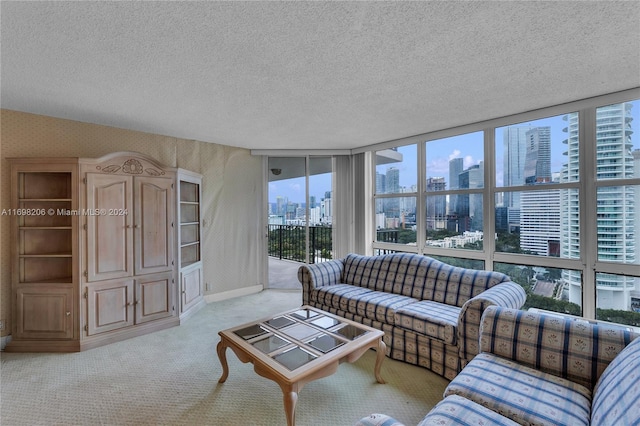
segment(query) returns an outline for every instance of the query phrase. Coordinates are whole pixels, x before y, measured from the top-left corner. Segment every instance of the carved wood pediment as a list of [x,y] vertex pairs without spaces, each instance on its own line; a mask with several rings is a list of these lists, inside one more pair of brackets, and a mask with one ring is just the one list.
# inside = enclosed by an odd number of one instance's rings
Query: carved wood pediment
[[155,177],[167,175],[167,171],[173,171],[173,168],[168,168],[159,164],[152,159],[141,154],[132,152],[123,152],[119,153],[115,153],[93,160],[94,166],[94,171],[103,173],[114,174],[120,174],[137,176],[151,176]]

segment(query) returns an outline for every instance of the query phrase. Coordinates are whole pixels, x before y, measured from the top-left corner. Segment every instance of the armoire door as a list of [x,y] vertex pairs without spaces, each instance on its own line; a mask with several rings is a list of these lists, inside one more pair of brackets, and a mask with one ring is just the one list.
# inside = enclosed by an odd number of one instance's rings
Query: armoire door
[[135,177],[134,182],[134,231],[135,275],[139,275],[169,271],[173,270],[173,237],[174,205],[172,183],[171,179],[152,177]]
[[17,324],[15,338],[46,339],[73,339],[74,311],[74,290],[72,286],[66,285],[23,285],[16,291],[16,316]]
[[97,283],[92,283],[87,286],[88,315],[87,334],[91,335],[114,330],[134,325],[134,279],[127,279],[125,280],[114,280]]
[[135,322],[138,324],[171,316],[174,312],[175,307],[174,300],[173,273],[164,273],[162,274],[147,275],[136,279],[135,288]]
[[86,183],[87,187],[87,209],[84,213],[87,218],[87,282],[110,279],[128,277],[133,275],[133,244],[131,227],[133,220],[133,181],[131,176],[114,175],[87,173]]
[[198,303],[203,296],[202,273],[202,267],[196,267],[181,273],[181,288],[180,292],[181,298],[181,312],[188,310],[193,305]]

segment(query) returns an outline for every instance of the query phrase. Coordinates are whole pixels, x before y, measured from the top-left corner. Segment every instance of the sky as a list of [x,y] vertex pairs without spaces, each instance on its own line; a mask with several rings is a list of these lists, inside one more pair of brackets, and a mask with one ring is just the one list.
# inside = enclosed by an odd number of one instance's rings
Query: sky
[[[454,158],[463,158],[465,169],[480,162],[484,159],[483,148],[483,131],[427,142],[426,161],[427,177],[444,177],[448,184],[449,178],[449,161]],[[568,126],[568,121],[563,120],[563,115],[511,125],[511,127],[526,126],[551,126],[551,169],[552,173],[560,171],[566,160],[564,153],[567,149],[567,145],[562,142],[569,136],[563,129]],[[383,175],[389,167],[399,168],[400,186],[409,187],[417,184],[417,149],[415,144],[397,148],[399,152],[403,154],[403,161],[399,163],[393,163],[377,166],[376,170]],[[305,197],[305,180],[301,178],[273,182],[269,183],[269,202],[275,202],[278,195],[288,198],[290,202],[304,203]],[[331,174],[311,176],[310,183],[310,195],[315,195],[318,202],[324,197],[325,191],[331,190]],[[503,131],[506,127],[496,128],[495,140],[496,144],[496,184],[501,187],[503,180]],[[632,126],[636,135],[640,134],[640,101],[634,101]],[[640,149],[640,139],[636,136],[634,140],[634,149]]]

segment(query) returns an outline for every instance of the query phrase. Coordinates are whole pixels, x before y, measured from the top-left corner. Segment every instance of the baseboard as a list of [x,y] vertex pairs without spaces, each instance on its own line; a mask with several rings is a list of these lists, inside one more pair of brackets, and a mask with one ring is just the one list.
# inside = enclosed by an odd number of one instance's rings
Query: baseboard
[[7,344],[11,342],[11,335],[7,335],[0,338],[0,350],[4,351]]
[[264,289],[262,285],[256,285],[254,286],[246,287],[219,293],[205,295],[205,301],[208,303],[220,301],[261,292]]
[[196,313],[207,304],[203,296],[198,302],[198,303],[189,307],[187,311],[180,315],[180,322],[181,324],[186,321],[192,316]]

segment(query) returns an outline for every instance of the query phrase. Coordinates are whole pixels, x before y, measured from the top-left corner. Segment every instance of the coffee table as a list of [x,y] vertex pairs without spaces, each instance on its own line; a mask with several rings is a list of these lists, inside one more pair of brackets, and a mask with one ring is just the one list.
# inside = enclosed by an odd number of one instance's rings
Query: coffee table
[[283,393],[284,407],[288,426],[295,425],[295,410],[298,394],[306,383],[328,376],[336,372],[340,363],[345,361],[353,362],[359,359],[368,349],[373,348],[377,351],[374,373],[377,382],[385,383],[380,374],[381,365],[385,356],[386,346],[382,339],[382,331],[345,319],[306,305],[296,309],[228,329],[219,332],[220,340],[216,350],[224,371],[218,383],[224,383],[228,376],[229,370],[226,357],[226,348],[230,347],[242,363],[252,362],[256,374],[275,381],[280,387]]

